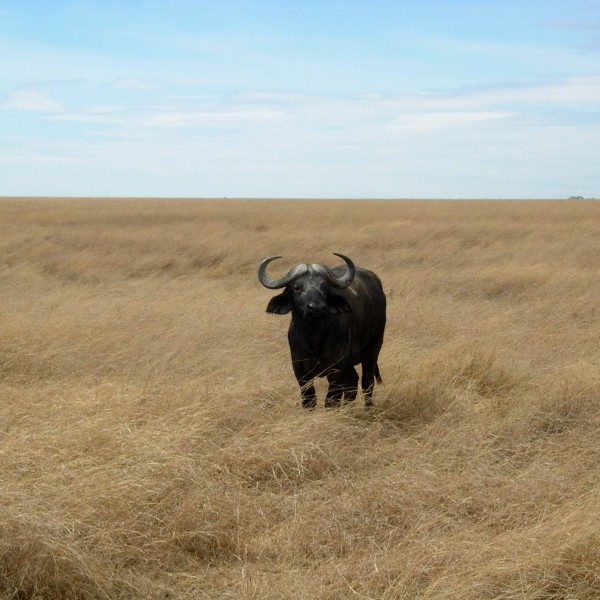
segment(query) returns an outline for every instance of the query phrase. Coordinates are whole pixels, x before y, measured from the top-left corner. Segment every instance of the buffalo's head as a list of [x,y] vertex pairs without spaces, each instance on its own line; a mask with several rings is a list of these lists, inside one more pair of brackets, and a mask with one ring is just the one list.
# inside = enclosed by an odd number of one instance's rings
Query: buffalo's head
[[336,290],[346,289],[354,281],[355,271],[355,266],[351,259],[341,254],[334,253],[346,262],[346,271],[340,273],[340,269],[332,270],[325,266],[317,264],[304,264],[298,265],[289,271],[285,276],[278,280],[272,279],[266,274],[267,265],[271,262],[282,257],[278,256],[267,257],[259,264],[258,277],[262,285],[270,289],[278,289],[285,288],[282,293],[272,298],[267,307],[267,313],[286,314],[291,311],[293,315],[305,319],[313,319],[343,312],[350,312],[350,306],[343,296],[336,294]]

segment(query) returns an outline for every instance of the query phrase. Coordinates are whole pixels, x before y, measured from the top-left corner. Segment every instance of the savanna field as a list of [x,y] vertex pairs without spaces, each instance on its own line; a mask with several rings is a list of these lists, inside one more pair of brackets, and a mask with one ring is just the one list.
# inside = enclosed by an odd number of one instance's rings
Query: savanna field
[[[600,201],[370,201],[3,199],[0,203],[0,599],[328,599],[596,599],[600,597]],[[285,337],[290,317],[264,313],[272,292],[259,285],[255,270],[264,256],[283,255],[268,270],[276,277],[302,261],[339,265],[338,251],[379,274],[388,297],[388,325],[379,363],[384,384],[375,387],[374,408],[366,410],[360,395],[353,405],[327,411],[323,406],[325,382],[318,383],[319,405],[314,411],[302,410]]]

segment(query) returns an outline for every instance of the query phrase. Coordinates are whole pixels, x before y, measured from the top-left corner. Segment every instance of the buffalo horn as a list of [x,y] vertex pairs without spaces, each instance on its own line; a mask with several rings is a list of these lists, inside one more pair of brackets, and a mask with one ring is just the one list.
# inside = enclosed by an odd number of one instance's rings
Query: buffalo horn
[[269,263],[277,259],[281,258],[281,256],[273,256],[263,259],[261,262],[258,269],[258,277],[261,284],[265,287],[271,289],[278,289],[286,286],[292,278],[292,271],[291,271],[281,279],[275,280],[266,275],[266,268]]
[[328,277],[331,285],[339,289],[343,289],[347,287],[351,284],[354,279],[355,275],[355,266],[352,260],[346,256],[338,253],[333,254],[341,258],[346,262],[347,266],[347,270],[345,274],[340,277],[336,277],[331,270],[327,269]]

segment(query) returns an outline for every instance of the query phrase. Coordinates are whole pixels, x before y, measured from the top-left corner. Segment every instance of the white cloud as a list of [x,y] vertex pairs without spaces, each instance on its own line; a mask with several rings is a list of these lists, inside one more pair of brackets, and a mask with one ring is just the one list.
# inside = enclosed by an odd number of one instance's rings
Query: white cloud
[[431,112],[403,114],[396,118],[392,125],[395,130],[408,131],[414,131],[437,130],[449,128],[459,127],[471,124],[494,120],[504,119],[511,116],[511,113],[498,111],[462,112],[454,112],[446,111],[444,112]]
[[370,95],[352,97],[292,94],[264,94],[244,93],[215,98],[173,97],[168,105],[154,107],[131,124],[143,127],[229,129],[255,129],[261,135],[270,130],[284,136],[315,131],[344,134],[363,132],[410,131],[439,130],[451,127],[455,128],[488,121],[505,119],[513,115],[512,111],[503,110],[488,106],[486,101],[473,99],[457,99],[453,96],[433,97],[416,95],[392,98]]
[[514,102],[533,103],[553,103],[577,105],[600,104],[600,76],[582,76],[569,78],[561,82],[526,86],[499,88],[492,90],[473,93],[473,99],[480,102],[497,104]]
[[9,93],[6,101],[0,104],[2,108],[14,110],[41,112],[59,112],[63,110],[63,106],[59,103],[55,101],[44,91],[36,89],[18,89]]
[[125,110],[126,107],[122,105],[98,105],[96,106],[90,106],[87,110],[87,112],[92,113],[106,114],[109,113],[117,113]]
[[118,80],[113,83],[113,87],[120,89],[134,90],[143,91],[156,89],[160,87],[158,83],[149,79],[146,79],[138,77],[131,77],[127,78],[123,78]]
[[[598,178],[593,164],[600,125],[593,109],[600,89],[600,77],[589,76],[533,85],[448,90],[444,93],[334,95],[271,92],[205,93],[191,85],[149,94],[117,94],[114,87],[89,87],[78,97],[71,82],[62,91],[69,104],[62,107],[44,93],[11,95],[13,107],[53,105],[55,110],[40,114],[39,122],[48,126],[48,134],[25,142],[14,141],[0,158],[0,174],[3,163],[13,165],[54,165],[67,178],[80,178],[80,194],[94,181],[95,194],[363,196],[553,196],[577,194],[597,195]],[[16,190],[23,182],[6,170]],[[60,136],[63,128],[71,137],[66,141]],[[59,187],[46,193],[60,194]],[[72,126],[62,128],[61,123],[72,122]],[[133,95],[134,105],[125,104]]]
[[215,110],[189,111],[165,110],[140,119],[139,124],[145,127],[185,127],[208,128],[228,128],[251,127],[258,125],[273,124],[281,121],[283,116],[279,110],[238,110],[228,111],[220,109]]
[[98,114],[82,113],[80,114],[54,114],[47,117],[47,119],[55,121],[73,122],[104,123],[116,123],[120,121],[120,119]]

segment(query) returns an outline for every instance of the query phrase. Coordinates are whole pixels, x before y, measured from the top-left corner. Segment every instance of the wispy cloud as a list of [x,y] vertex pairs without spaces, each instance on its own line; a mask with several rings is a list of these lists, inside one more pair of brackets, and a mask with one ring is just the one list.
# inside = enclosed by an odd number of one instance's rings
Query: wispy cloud
[[63,106],[58,102],[52,99],[47,92],[37,89],[30,89],[24,88],[10,92],[7,96],[6,100],[0,104],[1,108],[13,110],[40,112],[59,112],[63,110]]
[[119,123],[121,119],[114,117],[99,114],[85,113],[79,114],[55,114],[47,116],[47,120],[68,122],[93,123]]
[[[537,125],[581,127],[582,119],[598,120],[596,107],[600,104],[600,76],[570,78],[557,82],[544,82],[537,85],[503,85],[451,90],[443,93],[332,95],[253,91],[201,94],[187,93],[164,95],[163,88],[152,89],[151,93],[124,97],[108,93],[105,85],[101,90],[106,104],[97,104],[99,94],[88,90],[89,99],[63,94],[64,104],[54,100],[49,91],[27,88],[13,91],[0,106],[4,109],[38,112],[45,122],[95,125],[84,133],[86,137],[102,135],[106,139],[142,139],[154,132],[171,143],[180,135],[190,140],[198,135],[207,136],[223,134],[252,135],[257,144],[271,142],[276,139],[301,140],[309,144],[328,144],[333,140],[346,146],[383,143],[388,151],[390,144],[400,144],[412,134],[442,134],[449,130],[482,132],[488,127],[513,131],[527,120],[533,125],[533,113]],[[126,99],[129,103],[117,104]]]
[[444,94],[369,94],[349,96],[336,96],[266,92],[251,92],[205,96],[184,95],[171,98],[168,104],[146,108],[136,122],[140,127],[183,128],[181,127],[260,129],[333,130],[349,132],[368,128],[375,131],[390,128],[396,131],[432,131],[458,127],[467,128],[488,122],[515,119],[525,116],[533,107],[542,119],[545,107],[557,110],[562,106],[568,111],[581,107],[596,107],[600,102],[600,76],[570,78],[561,82],[517,86],[511,85],[460,90],[450,90]]
[[157,111],[150,115],[140,119],[138,123],[143,127],[174,127],[179,128],[183,127],[200,128],[244,128],[281,123],[283,115],[280,111],[267,109],[259,110],[228,110],[218,109],[210,111],[205,110],[201,111],[179,111],[168,109],[162,112]]
[[158,82],[149,79],[138,77],[129,77],[125,78],[119,79],[112,83],[114,88],[121,89],[142,91],[158,89],[160,86]]
[[549,104],[556,103],[574,106],[591,105],[600,104],[600,75],[574,77],[558,82],[530,85],[497,87],[496,89],[479,91],[472,94],[474,100],[487,103],[510,103],[514,102],[527,103]]
[[480,123],[487,121],[503,119],[510,117],[512,113],[496,111],[494,112],[490,111],[468,112],[462,111],[448,112],[430,112],[401,114],[392,124],[395,131],[430,131],[467,126],[471,124]]

